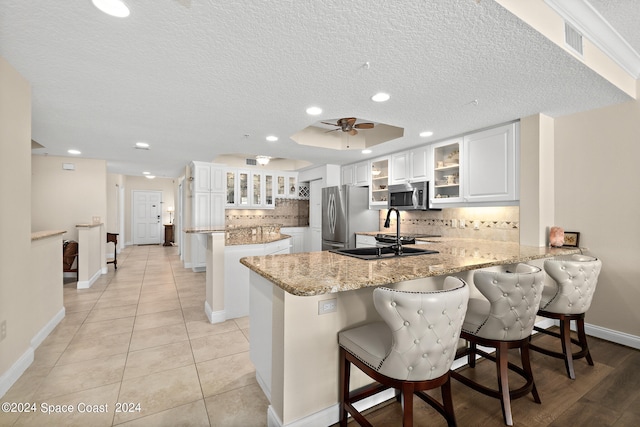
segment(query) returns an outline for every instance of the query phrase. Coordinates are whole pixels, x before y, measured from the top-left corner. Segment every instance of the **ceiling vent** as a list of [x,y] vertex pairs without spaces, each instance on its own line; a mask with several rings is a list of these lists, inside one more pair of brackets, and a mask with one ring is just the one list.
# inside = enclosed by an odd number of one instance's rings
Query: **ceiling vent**
[[246,165],[252,166],[256,166],[257,164],[257,162],[255,158],[246,158]]
[[572,26],[569,23],[565,22],[565,42],[568,47],[581,57],[583,57],[583,36]]

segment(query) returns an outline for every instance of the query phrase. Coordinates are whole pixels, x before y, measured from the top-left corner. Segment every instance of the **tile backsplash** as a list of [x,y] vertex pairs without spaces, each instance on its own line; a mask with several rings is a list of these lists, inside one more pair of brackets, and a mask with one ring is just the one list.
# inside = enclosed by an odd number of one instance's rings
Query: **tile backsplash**
[[245,227],[277,224],[283,227],[296,227],[309,225],[309,200],[287,199],[277,199],[275,201],[275,209],[227,209],[225,213],[226,219],[226,227]]
[[[440,211],[401,211],[401,234],[420,235],[429,234],[450,237],[469,238],[515,242],[519,242],[519,206],[511,206],[507,207],[446,208]],[[387,209],[380,211],[380,230],[395,233],[395,214],[392,212],[392,220],[390,229],[384,229],[383,225],[386,217]]]

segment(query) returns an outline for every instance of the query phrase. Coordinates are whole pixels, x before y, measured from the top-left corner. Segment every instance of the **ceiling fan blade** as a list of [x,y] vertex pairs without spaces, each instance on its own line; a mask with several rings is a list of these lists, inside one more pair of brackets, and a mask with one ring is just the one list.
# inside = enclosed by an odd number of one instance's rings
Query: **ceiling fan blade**
[[357,130],[352,128],[350,131],[348,131],[349,134],[353,136],[359,133],[358,132]]
[[346,118],[340,119],[346,121],[347,124],[352,126],[356,121],[357,119],[353,117],[349,118]]
[[338,131],[341,129],[333,129],[331,130],[326,131],[323,133],[328,133]]
[[327,125],[337,126],[339,127],[340,125],[332,123],[326,122],[320,122]]
[[354,127],[360,129],[370,129],[374,127],[374,123],[358,123],[360,124],[355,124]]

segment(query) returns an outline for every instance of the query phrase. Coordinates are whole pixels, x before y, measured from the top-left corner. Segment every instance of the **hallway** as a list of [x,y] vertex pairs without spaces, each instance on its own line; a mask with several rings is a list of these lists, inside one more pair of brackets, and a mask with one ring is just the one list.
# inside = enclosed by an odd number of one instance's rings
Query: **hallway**
[[[0,426],[108,426],[115,425],[138,426],[266,426],[267,401],[255,378],[255,371],[249,359],[249,332],[248,317],[211,325],[204,313],[205,275],[182,267],[176,247],[154,246],[129,246],[119,254],[117,272],[110,264],[108,274],[102,276],[89,290],[77,290],[74,282],[64,284],[64,301],[66,316],[35,352],[35,361],[0,401],[35,404],[31,413],[0,413]],[[69,405],[73,412],[44,414],[42,404],[62,412]]]

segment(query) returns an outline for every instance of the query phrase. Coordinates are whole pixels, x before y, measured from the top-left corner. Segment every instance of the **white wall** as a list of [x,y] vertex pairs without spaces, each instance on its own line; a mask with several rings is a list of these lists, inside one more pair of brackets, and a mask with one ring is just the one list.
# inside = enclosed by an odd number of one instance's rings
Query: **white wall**
[[640,250],[640,192],[636,189],[640,183],[640,169],[637,164],[640,157],[640,101],[631,101],[623,104],[558,118],[555,121],[555,223],[566,230],[580,232],[580,245],[589,248],[593,254],[602,260],[603,267],[594,299],[586,319],[587,323],[640,337],[640,312],[637,307],[640,300],[640,268],[638,261]]
[[0,342],[0,397],[4,394],[10,370],[30,347],[30,342],[37,327],[29,312],[33,309],[32,295],[35,291],[29,278],[31,242],[31,166],[30,162],[31,128],[31,94],[29,84],[4,58],[0,57],[0,195],[3,201],[0,211],[0,298],[0,322],[6,322],[7,332],[6,338]]
[[[51,156],[33,155],[32,160],[32,181],[31,192],[32,214],[31,222],[33,231],[61,229],[68,231],[64,238],[78,241],[77,224],[91,224],[94,217],[100,217],[101,222],[107,222],[107,184],[106,161],[101,160]],[[75,165],[75,170],[62,170],[63,163],[71,163]]]

